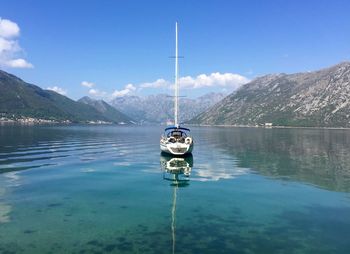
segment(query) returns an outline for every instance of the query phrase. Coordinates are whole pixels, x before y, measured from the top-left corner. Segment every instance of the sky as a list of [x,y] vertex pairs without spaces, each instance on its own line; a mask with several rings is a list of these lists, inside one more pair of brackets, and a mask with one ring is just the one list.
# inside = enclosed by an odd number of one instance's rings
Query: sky
[[311,71],[327,67],[350,59],[350,1],[344,0],[277,0],[273,1],[247,0],[216,0],[140,1],[133,0],[75,1],[0,0],[0,68],[44,89],[52,89],[74,99],[88,96],[107,100],[126,95],[142,95],[162,93],[172,94],[174,75],[174,61],[175,41],[175,22],[179,22],[179,55],[184,57],[179,59],[179,67],[181,95],[192,97],[197,97],[209,92],[231,92],[256,77],[272,73],[290,73]]

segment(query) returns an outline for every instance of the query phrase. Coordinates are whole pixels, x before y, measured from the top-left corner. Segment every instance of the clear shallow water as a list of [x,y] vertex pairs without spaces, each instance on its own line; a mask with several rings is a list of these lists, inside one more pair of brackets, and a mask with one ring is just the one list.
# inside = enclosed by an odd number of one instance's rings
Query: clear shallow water
[[[161,156],[159,150],[160,127],[69,126],[55,127],[34,126],[29,127],[1,126],[0,134],[0,253],[350,253],[350,247],[350,131],[344,130],[213,128],[191,128],[196,142],[193,156],[182,160]],[[180,169],[183,174],[171,174]]]

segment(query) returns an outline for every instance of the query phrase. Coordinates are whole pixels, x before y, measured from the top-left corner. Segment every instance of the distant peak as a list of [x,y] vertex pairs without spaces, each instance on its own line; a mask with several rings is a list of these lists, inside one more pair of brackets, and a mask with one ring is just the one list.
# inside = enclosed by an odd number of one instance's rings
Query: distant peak
[[350,61],[344,61],[342,62],[341,62],[338,64],[334,66],[350,66]]
[[80,99],[87,99],[91,100],[93,99],[88,96],[84,96]]
[[350,66],[350,62],[348,61],[345,61],[341,62],[335,65],[318,70],[320,71],[327,70],[331,70],[341,68],[349,68]]
[[334,66],[333,68],[340,69],[345,69],[343,68],[347,69],[350,68],[350,63],[349,61],[345,61],[343,62],[342,62]]
[[77,101],[80,102],[91,102],[96,101],[88,96],[85,96],[81,98]]

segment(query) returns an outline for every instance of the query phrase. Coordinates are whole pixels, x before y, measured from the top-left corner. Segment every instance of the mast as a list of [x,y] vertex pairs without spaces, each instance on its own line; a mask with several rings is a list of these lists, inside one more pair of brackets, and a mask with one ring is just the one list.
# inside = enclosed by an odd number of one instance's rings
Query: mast
[[175,42],[176,40],[175,45],[175,94],[174,101],[175,105],[174,114],[175,114],[174,119],[174,123],[177,128],[179,126],[178,119],[179,108],[178,105],[178,97],[179,93],[178,82],[178,26],[176,21],[175,33],[176,31]]

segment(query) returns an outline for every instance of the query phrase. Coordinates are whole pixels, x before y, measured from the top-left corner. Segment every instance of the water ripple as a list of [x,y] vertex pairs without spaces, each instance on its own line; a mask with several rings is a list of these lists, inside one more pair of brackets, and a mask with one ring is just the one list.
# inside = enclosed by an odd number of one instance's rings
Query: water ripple
[[138,154],[142,156],[145,150],[149,148],[149,141],[145,140],[142,136],[138,135],[133,139],[127,139],[125,136],[118,133],[118,135],[94,136],[86,136],[82,135],[72,138],[65,136],[61,139],[35,140],[31,143],[25,144],[21,143],[16,145],[5,145],[0,148],[0,173],[15,171],[58,165],[63,165],[71,163],[88,162],[107,159],[123,161],[119,163],[129,163],[130,159],[126,158],[132,154]]

